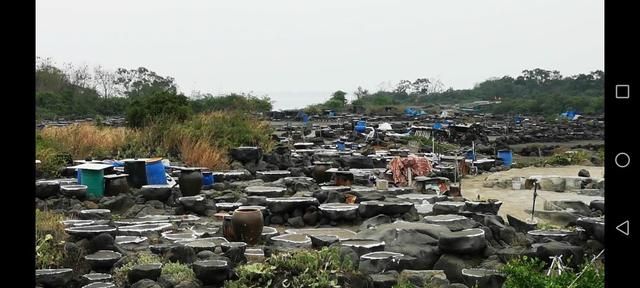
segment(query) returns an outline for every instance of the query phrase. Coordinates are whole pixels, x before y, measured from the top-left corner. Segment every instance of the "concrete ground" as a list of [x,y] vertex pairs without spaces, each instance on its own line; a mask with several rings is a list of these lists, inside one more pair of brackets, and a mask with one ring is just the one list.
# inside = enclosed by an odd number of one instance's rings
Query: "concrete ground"
[[[539,175],[577,176],[580,169],[587,169],[590,173],[591,177],[598,178],[604,178],[604,167],[584,166],[566,166],[562,167],[529,167],[475,176],[468,176],[463,179],[462,184],[462,195],[468,199],[476,199],[478,193],[482,199],[500,199],[503,203],[498,214],[504,217],[509,214],[520,219],[530,218],[531,215],[526,213],[525,209],[531,210],[532,206],[533,193],[533,189],[527,190],[522,190],[504,189],[497,187],[489,188],[483,187],[483,184],[488,177],[526,177]],[[604,197],[580,195],[574,192],[562,192],[544,191],[538,190],[539,196],[536,201],[536,210],[543,210],[544,200],[577,200],[585,202],[587,205],[593,200],[604,199]]]

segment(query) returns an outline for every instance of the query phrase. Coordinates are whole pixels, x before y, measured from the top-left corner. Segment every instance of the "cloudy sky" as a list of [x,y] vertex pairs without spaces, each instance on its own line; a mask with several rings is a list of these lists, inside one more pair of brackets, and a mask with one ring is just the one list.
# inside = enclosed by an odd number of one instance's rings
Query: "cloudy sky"
[[69,0],[36,0],[36,54],[41,57],[50,57],[58,64],[69,62],[74,64],[101,65],[109,69],[146,67],[162,75],[175,77],[181,91],[188,95],[195,91],[212,93],[247,92],[271,96],[276,109],[301,107],[326,100],[333,91],[340,89],[350,93],[360,86],[373,91],[402,79],[437,78],[447,87],[470,88],[477,83],[495,76],[518,75],[524,69],[540,68],[560,70],[565,76],[604,68],[604,0],[545,0],[527,1],[505,0],[448,0],[432,1],[386,0],[334,0],[312,1],[289,0],[217,1],[114,0],[104,1]]

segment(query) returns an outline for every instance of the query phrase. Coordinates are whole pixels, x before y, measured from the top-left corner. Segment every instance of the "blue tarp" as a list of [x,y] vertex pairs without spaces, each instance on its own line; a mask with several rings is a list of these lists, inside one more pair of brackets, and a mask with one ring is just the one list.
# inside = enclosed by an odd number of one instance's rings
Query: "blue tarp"
[[406,116],[412,117],[419,116],[425,114],[424,111],[415,109],[416,108],[407,107],[409,108],[405,108],[404,112]]

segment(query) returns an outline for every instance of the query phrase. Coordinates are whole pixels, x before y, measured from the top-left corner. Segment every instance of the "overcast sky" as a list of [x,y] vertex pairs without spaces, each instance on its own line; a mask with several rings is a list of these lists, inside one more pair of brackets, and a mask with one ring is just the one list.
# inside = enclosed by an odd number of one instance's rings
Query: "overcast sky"
[[333,91],[340,89],[350,93],[360,86],[376,92],[383,83],[395,83],[402,79],[437,78],[447,87],[468,88],[491,77],[508,75],[517,76],[524,69],[541,68],[561,71],[564,76],[604,69],[604,0],[551,0],[521,1],[513,0],[419,1],[333,0],[311,1],[289,0],[219,1],[109,0],[98,1],[76,0],[36,0],[36,54],[41,57],[50,57],[59,65],[65,63],[99,65],[109,69],[146,67],[161,75],[174,77],[181,91],[188,95],[195,90],[215,94],[231,92],[253,92],[259,95],[269,94],[276,109],[301,107],[326,100]]

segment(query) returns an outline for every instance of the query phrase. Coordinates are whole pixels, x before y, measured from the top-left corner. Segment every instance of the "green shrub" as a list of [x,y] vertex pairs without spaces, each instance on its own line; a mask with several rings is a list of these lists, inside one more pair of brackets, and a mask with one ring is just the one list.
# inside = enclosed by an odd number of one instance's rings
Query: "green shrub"
[[156,255],[149,252],[138,252],[135,256],[131,257],[131,261],[128,262],[122,266],[114,269],[113,277],[115,284],[119,287],[125,287],[128,280],[127,277],[128,274],[134,266],[144,264],[162,263],[162,258]]
[[[514,259],[509,262],[503,267],[502,271],[506,273],[507,279],[503,287],[508,288],[519,288],[523,287],[534,288],[566,288],[570,286],[572,282],[576,279],[579,273],[572,271],[567,268],[561,275],[553,276],[546,276],[545,263],[538,259],[524,256],[523,257]],[[574,288],[604,288],[604,267],[596,262],[594,265],[580,267],[579,271],[585,271],[572,286]]]
[[178,263],[174,263],[170,262],[163,265],[162,270],[162,275],[167,277],[175,283],[179,283],[185,281],[191,281],[196,279],[194,271],[188,266],[184,264]]
[[341,257],[339,251],[334,248],[324,248],[320,251],[312,250],[304,250],[288,253],[281,253],[273,255],[264,263],[258,263],[243,265],[235,269],[239,280],[233,281],[228,281],[224,284],[226,288],[254,287],[309,287],[328,288],[337,287],[338,283],[337,276],[338,273],[351,273],[355,272],[355,267],[351,262]]
[[576,165],[583,164],[589,161],[590,157],[589,152],[582,150],[576,151],[569,151],[562,153],[558,153],[550,157],[546,162],[546,164],[553,165],[559,165],[563,166],[570,165]]

